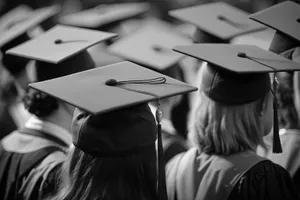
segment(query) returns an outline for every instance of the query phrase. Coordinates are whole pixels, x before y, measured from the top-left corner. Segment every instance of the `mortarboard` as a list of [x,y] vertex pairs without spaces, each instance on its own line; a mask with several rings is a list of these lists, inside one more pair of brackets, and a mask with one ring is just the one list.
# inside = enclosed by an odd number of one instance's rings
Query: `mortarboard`
[[107,5],[103,4],[94,8],[87,10],[63,16],[60,18],[59,22],[63,24],[81,27],[89,28],[94,29],[98,29],[107,25],[127,19],[134,17],[141,14],[145,12],[149,9],[149,3],[123,3],[121,4],[113,4]]
[[[191,7],[170,11],[169,14],[170,15],[181,20],[188,22],[196,26],[200,30],[206,32],[201,35],[202,39],[207,39],[214,38],[214,41],[227,41],[231,39],[236,36],[263,29],[263,26],[257,23],[252,22],[248,18],[248,13],[245,12],[224,2],[216,2],[214,3],[209,3]],[[201,42],[206,42],[205,40]]]
[[[145,108],[146,103],[179,94],[195,91],[197,88],[161,74],[132,63],[126,61],[120,63],[93,69],[83,72],[55,79],[37,83],[30,84],[29,86],[73,105],[83,110],[88,114],[75,114],[73,122],[73,129],[75,136],[74,144],[79,148],[96,156],[107,156],[111,157],[127,155],[128,152],[132,153],[133,148],[137,152],[141,151],[143,146],[150,143],[154,144],[156,136],[153,136],[153,125],[155,129],[155,121],[149,107]],[[160,126],[161,113],[158,108],[156,117],[158,125],[159,176],[159,192],[166,198],[165,188],[164,165],[162,158],[162,152]],[[105,119],[105,116],[109,116],[110,121]]]
[[[30,39],[27,33],[30,29],[34,28],[47,19],[52,16],[58,13],[60,9],[56,6],[47,7],[39,9],[32,11],[27,7],[21,6],[5,14],[0,20],[0,48],[3,53],[7,50],[24,42]],[[22,58],[13,58],[9,55],[4,55],[2,61],[5,67],[10,71],[12,75],[16,75],[24,69],[27,65],[27,61]]]
[[[208,97],[217,102],[230,105],[235,104],[244,104],[252,102],[265,96],[271,89],[271,85],[270,78],[268,73],[274,72],[291,71],[300,71],[300,64],[295,63],[275,53],[267,51],[255,46],[249,45],[208,44],[197,44],[199,45],[183,46],[177,46],[174,50],[201,60],[208,62],[209,66],[204,70],[200,88]],[[279,139],[277,113],[277,102],[275,96],[274,105],[274,142],[273,151],[277,153],[281,152],[281,148]],[[277,82],[274,79],[273,84],[273,91],[276,91]]]
[[57,25],[38,37],[6,51],[6,53],[10,55],[22,57],[27,59],[36,60],[36,71],[37,81],[40,81],[58,77],[77,72],[94,67],[94,63],[86,49],[96,44],[105,40],[116,36],[117,34],[80,28],[61,25]]
[[281,53],[296,46],[300,46],[300,4],[290,1],[286,1],[281,3],[280,3],[266,9],[253,14],[249,18],[265,25],[276,30],[276,32],[272,40],[269,50],[277,53]]
[[151,20],[145,23],[147,24],[137,31],[129,35],[118,40],[113,44],[108,47],[108,51],[136,63],[140,64],[144,66],[155,70],[161,72],[175,64],[184,56],[173,51],[172,52],[172,48],[177,45],[185,45],[192,44],[191,40],[177,33],[176,32],[175,28],[168,24],[158,20]]

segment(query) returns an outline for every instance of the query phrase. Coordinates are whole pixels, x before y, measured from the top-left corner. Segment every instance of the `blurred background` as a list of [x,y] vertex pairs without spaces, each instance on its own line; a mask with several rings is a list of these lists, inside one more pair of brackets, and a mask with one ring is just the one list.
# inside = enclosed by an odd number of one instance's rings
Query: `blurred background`
[[[129,35],[141,27],[147,19],[158,19],[173,25],[177,31],[181,34],[192,38],[195,30],[194,26],[176,19],[168,15],[168,11],[181,8],[214,2],[226,2],[249,13],[250,14],[264,9],[273,5],[285,1],[283,0],[211,0],[153,0],[149,1],[141,0],[0,0],[0,21],[4,14],[21,5],[25,5],[33,10],[57,4],[61,7],[60,13],[56,16],[56,20],[50,25],[41,27],[45,31],[49,29],[59,22],[60,17],[92,8],[105,4],[109,5],[114,4],[141,2],[147,2],[151,7],[141,16],[137,16],[135,19],[125,20],[115,26],[114,24],[113,29],[105,27],[94,27],[99,30],[115,32],[119,35],[118,39],[124,36]],[[15,84],[14,79],[4,68],[0,63],[0,126],[2,129],[0,135],[0,139],[12,131],[24,124],[28,117],[27,113],[22,111],[23,107],[22,103],[22,95]],[[271,38],[269,31],[264,31],[237,37],[231,43],[249,43],[257,45],[263,48],[268,48],[269,42]],[[107,53],[104,49],[114,41],[108,44],[99,44],[98,46],[91,48],[90,52],[98,66],[115,63],[123,60],[123,59]],[[186,58],[181,61],[180,66],[183,71],[181,79],[188,83],[197,86],[197,70],[190,66],[200,66],[193,58]],[[184,120],[181,118],[172,120],[176,125],[176,129],[183,133],[187,133],[187,127],[186,123],[180,123],[187,120],[187,113],[190,106],[184,106],[187,104],[192,104],[193,98],[188,98],[182,100],[183,109],[178,106],[180,110],[184,110]],[[32,68],[30,62],[26,73],[30,76]],[[300,0],[294,0],[295,2],[300,3]],[[1,28],[0,30],[0,38],[1,36]],[[1,52],[0,59],[1,61]]]

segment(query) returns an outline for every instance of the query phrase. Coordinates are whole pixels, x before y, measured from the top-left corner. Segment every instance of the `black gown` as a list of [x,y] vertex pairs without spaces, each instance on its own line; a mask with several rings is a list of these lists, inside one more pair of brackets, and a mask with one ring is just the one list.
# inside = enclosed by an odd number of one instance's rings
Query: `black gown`
[[0,147],[0,200],[21,200],[38,199],[42,199],[50,193],[54,192],[57,188],[53,179],[57,177],[56,174],[59,167],[58,167],[65,156],[65,152],[63,148],[58,145],[54,146],[49,145],[27,153],[21,153],[10,151],[6,151],[1,144]]
[[286,200],[299,199],[299,197],[294,186],[290,176],[286,170],[280,166],[271,162],[267,160],[260,163],[256,165],[251,169],[241,178],[232,191],[228,199],[229,200],[233,200],[237,199],[242,200]]
[[191,148],[188,152],[179,154],[175,157],[167,164],[166,169],[167,184],[169,200],[231,200],[235,199],[244,200],[295,200],[299,199],[297,191],[288,172],[282,167],[264,158],[258,156],[254,153],[243,152],[228,156],[209,155],[204,153],[198,154],[196,148]]

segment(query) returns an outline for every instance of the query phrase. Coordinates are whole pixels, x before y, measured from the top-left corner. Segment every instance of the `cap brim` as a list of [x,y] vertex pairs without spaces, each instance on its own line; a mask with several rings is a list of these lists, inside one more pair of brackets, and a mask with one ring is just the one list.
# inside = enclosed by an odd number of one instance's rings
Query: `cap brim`
[[[209,3],[197,6],[175,10],[169,12],[169,15],[194,25],[199,29],[208,33],[223,40],[229,40],[236,36],[256,31],[261,30],[265,28],[264,26],[258,23],[252,22],[248,18],[249,14],[224,2],[216,2],[214,3]],[[227,20],[219,20],[220,16],[221,17]]]
[[[129,62],[122,62],[115,64],[90,70],[67,76],[42,82],[29,84],[29,87],[36,89],[86,111],[92,114],[99,114],[122,108],[153,101],[158,99],[154,95],[163,98],[198,90],[197,88],[161,74]],[[106,81],[110,79],[114,79],[118,81],[139,80],[154,78],[158,78],[159,77],[166,77],[166,83],[160,84],[126,84],[121,87],[111,86],[106,85]],[[142,91],[146,93],[137,92],[139,91]],[[126,87],[127,89],[121,88]]]
[[21,21],[17,24],[13,26],[9,29],[0,33],[0,47],[1,47],[15,38],[16,38],[25,33],[29,30],[37,26],[44,21],[60,12],[60,7],[56,5],[54,6],[42,8],[32,11],[32,13],[25,18],[28,18],[23,20],[25,21]]
[[282,3],[281,3],[258,12],[251,15],[248,17],[251,19],[265,25],[289,36],[295,39],[299,42],[300,42],[300,25],[299,21],[300,17],[300,5],[297,3],[291,1],[287,1]]
[[[292,61],[272,52],[267,51],[259,47],[251,45],[243,45],[221,44],[194,44],[196,45],[184,46],[176,46],[173,50],[190,56],[213,64],[225,69],[238,73],[267,73],[272,72],[295,71],[300,71],[300,64],[293,62]],[[243,54],[248,57],[240,57],[239,54]]]
[[[117,34],[99,31],[67,26],[62,25],[58,25],[46,32],[42,35],[36,38],[26,42],[5,52],[10,55],[14,55],[40,61],[57,64],[78,53],[96,44],[106,40],[117,36]],[[63,42],[60,44],[55,44],[58,40]]]
[[143,13],[147,11],[149,7],[148,3],[123,3],[121,4],[102,5],[95,8],[64,16],[59,19],[59,22],[63,24],[81,27],[90,28],[99,28],[105,25],[124,20],[134,17]]

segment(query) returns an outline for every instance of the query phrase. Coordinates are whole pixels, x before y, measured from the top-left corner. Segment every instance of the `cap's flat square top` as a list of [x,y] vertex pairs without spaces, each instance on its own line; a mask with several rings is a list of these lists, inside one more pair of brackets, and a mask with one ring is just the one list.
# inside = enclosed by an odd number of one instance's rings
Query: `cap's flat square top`
[[151,20],[142,28],[134,33],[117,41],[108,48],[109,51],[115,54],[123,57],[131,61],[151,67],[157,70],[163,70],[178,62],[183,56],[171,50],[175,45],[185,45],[192,44],[192,41],[176,32],[175,28],[174,28],[169,24],[156,20]]
[[94,8],[64,16],[60,18],[60,23],[68,25],[90,28],[95,28],[121,20],[130,18],[140,14],[146,12],[150,7],[148,3],[121,3],[123,4],[118,4],[102,5]]
[[[116,36],[116,34],[112,33],[105,32],[73,27],[61,25],[57,25],[42,35],[36,38],[26,42],[7,51],[6,54],[21,56],[29,59],[42,61],[52,63],[58,63],[98,43],[108,39]],[[61,43],[56,44],[60,41]]]
[[175,10],[169,12],[169,15],[184,21],[194,24],[197,28],[217,37],[221,39],[227,40],[239,35],[263,29],[264,27],[260,24],[252,21],[247,18],[249,14],[224,2],[215,2],[192,7]]
[[[220,44],[194,44],[196,45],[184,46],[178,46],[173,49],[176,51],[216,65],[222,68],[239,73],[266,73],[270,72],[293,71],[300,71],[300,64],[293,62],[292,61],[272,52],[270,52],[256,46],[248,45],[242,45]],[[245,57],[240,57],[241,53],[247,56]]]
[[47,19],[59,13],[60,11],[60,7],[55,5],[56,6],[46,7],[34,10],[30,12],[30,9],[26,7],[20,7],[7,14],[4,18],[1,18],[0,25],[0,47],[4,45],[12,40],[25,33],[32,28],[34,28]]
[[[156,96],[163,98],[197,90],[198,89],[187,84],[135,64],[126,61],[123,62],[86,71],[59,78],[37,83],[33,83],[28,86],[46,93],[93,114],[99,114],[138,104],[145,103],[156,100]],[[118,81],[141,80],[158,78],[161,77],[166,77],[166,83],[156,84],[124,84],[120,86],[110,86],[106,85],[106,81],[110,79],[114,79]]]
[[274,29],[286,34],[300,42],[300,4],[291,1],[288,1],[281,3],[268,8],[259,12],[252,14],[249,18],[254,20]]

